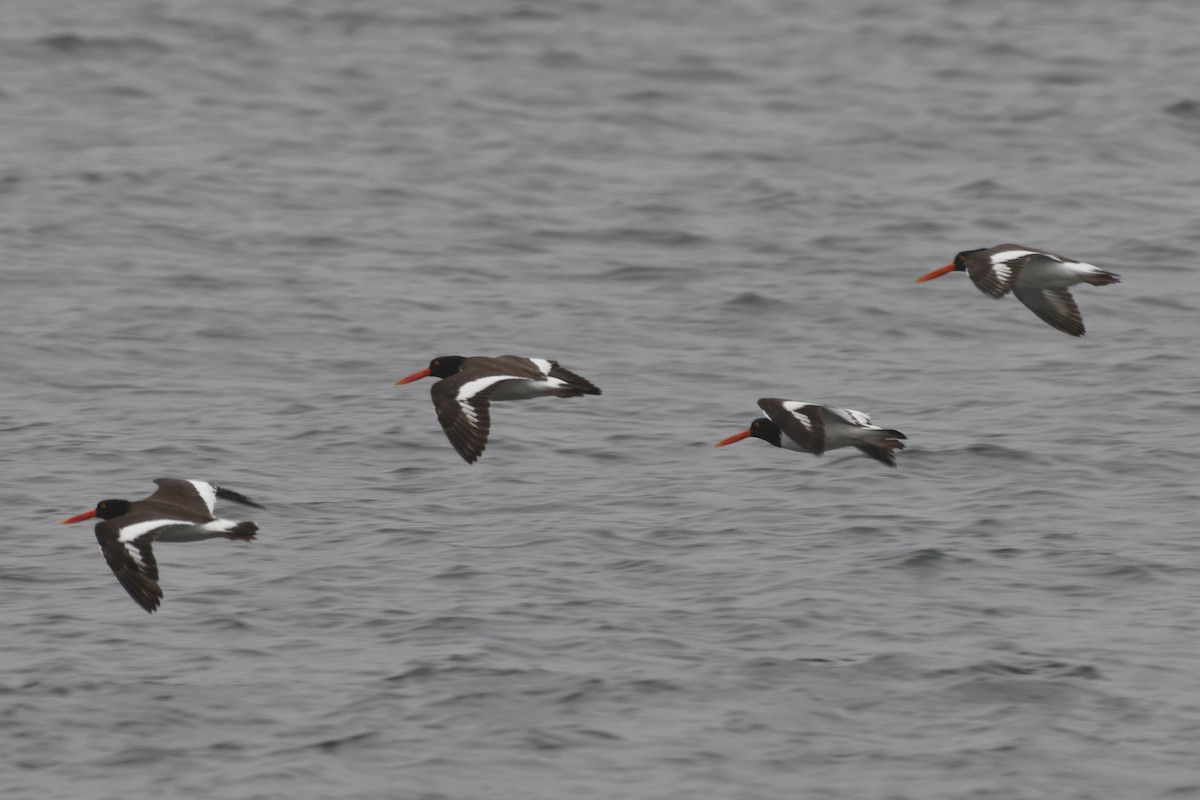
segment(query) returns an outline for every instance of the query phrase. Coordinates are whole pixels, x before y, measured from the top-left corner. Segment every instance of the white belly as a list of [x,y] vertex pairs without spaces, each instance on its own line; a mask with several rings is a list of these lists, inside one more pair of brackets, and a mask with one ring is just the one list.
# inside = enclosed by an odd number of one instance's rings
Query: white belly
[[567,384],[554,378],[538,381],[524,379],[507,381],[491,396],[491,400],[496,401],[519,400],[545,396],[551,394],[557,389]]
[[1081,274],[1103,272],[1098,267],[1084,263],[1065,263],[1044,257],[1033,257],[1022,270],[1017,282],[1022,288],[1034,290],[1069,287],[1082,281]]

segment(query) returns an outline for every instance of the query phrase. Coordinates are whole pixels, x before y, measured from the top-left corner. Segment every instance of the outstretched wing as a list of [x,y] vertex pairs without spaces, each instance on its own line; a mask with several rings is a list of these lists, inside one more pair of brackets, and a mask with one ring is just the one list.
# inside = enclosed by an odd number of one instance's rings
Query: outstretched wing
[[860,451],[872,458],[892,468],[896,468],[896,459],[894,453],[895,449],[903,449],[903,444],[898,442],[891,446],[878,444],[880,443],[864,441],[856,446]]
[[157,532],[146,533],[136,538],[123,541],[120,537],[121,529],[112,521],[106,521],[96,526],[96,536],[106,561],[118,580],[132,598],[148,612],[153,613],[159,606],[163,593],[158,583],[158,569],[151,545]]
[[978,288],[983,292],[994,298],[1002,297],[1014,289],[1022,270],[1031,258],[1042,254],[1017,245],[1004,245],[976,255],[968,263],[968,275]]
[[158,478],[153,481],[159,488],[145,500],[189,510],[197,514],[203,514],[211,518],[214,514],[217,498],[259,508],[264,507],[249,498],[237,492],[201,480],[186,480],[171,478]]
[[154,483],[159,487],[154,493],[145,499],[145,501],[172,506],[210,517],[212,517],[216,499],[216,488],[211,484],[201,481],[187,480],[172,478],[155,478]]
[[1070,292],[1065,288],[1024,288],[1019,286],[1014,289],[1014,295],[1040,318],[1058,330],[1073,336],[1083,336],[1085,332],[1082,316]]
[[460,456],[469,463],[474,463],[485,449],[490,431],[490,398],[505,382],[524,379],[501,375],[475,375],[461,373],[432,385],[431,394],[438,419],[451,443]]
[[820,413],[820,406],[799,401],[793,401],[774,398],[763,398],[758,400],[758,405],[772,422],[788,437],[798,444],[804,451],[819,455],[825,451],[825,425]]
[[827,422],[838,422],[856,427],[876,427],[871,424],[871,418],[867,413],[850,409],[822,406],[822,411],[826,416]]
[[257,508],[264,509],[264,506],[237,492],[220,486],[212,485],[215,490],[216,497],[222,499]]

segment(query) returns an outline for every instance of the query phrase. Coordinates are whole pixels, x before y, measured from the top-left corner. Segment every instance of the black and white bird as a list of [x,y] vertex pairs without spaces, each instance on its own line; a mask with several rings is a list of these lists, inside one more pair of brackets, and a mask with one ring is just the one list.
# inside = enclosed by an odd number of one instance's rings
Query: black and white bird
[[897,430],[881,428],[870,424],[870,417],[863,412],[798,401],[773,398],[762,398],[757,401],[765,416],[753,421],[749,428],[720,441],[714,446],[721,447],[752,437],[759,438],[776,447],[817,455],[838,448],[853,446],[872,458],[888,466],[896,467],[894,451],[904,448],[905,435]]
[[153,613],[159,606],[163,593],[158,581],[158,569],[153,550],[154,542],[188,542],[214,538],[248,541],[254,540],[258,527],[252,522],[214,518],[213,513],[217,498],[259,508],[263,506],[238,493],[204,481],[158,478],[153,481],[159,487],[152,495],[136,501],[117,499],[102,500],[94,509],[64,520],[62,524],[70,524],[93,518],[102,520],[95,527],[95,533],[104,557],[120,583],[134,600],[147,611]]
[[474,463],[486,448],[490,427],[490,402],[527,399],[541,396],[570,397],[601,394],[601,390],[584,378],[563,368],[554,360],[504,355],[495,357],[442,356],[432,360],[428,367],[399,380],[396,386],[432,376],[441,379],[431,387],[431,395],[438,419],[455,450],[469,463]]
[[999,298],[1011,292],[1040,318],[1058,330],[1073,336],[1083,336],[1085,332],[1082,316],[1068,288],[1079,283],[1101,286],[1120,282],[1119,275],[1086,263],[1016,244],[1002,244],[994,247],[960,252],[951,263],[918,278],[916,282],[925,282],[954,271],[965,271],[980,290],[993,298]]

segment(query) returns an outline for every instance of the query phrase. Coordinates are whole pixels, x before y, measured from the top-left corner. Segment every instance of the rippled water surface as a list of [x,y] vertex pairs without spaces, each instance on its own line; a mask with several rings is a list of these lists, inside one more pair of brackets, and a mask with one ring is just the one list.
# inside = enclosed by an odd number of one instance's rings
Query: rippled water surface
[[[931,800],[1200,797],[1200,573],[1196,250],[1200,248],[1200,61],[1192,2],[640,2],[124,1],[50,3],[14,0],[0,32],[0,173],[2,560],[0,567],[0,784],[6,798],[779,798]],[[261,525],[256,543],[213,541],[156,548],[166,600],[153,617],[133,605],[109,572],[86,525],[57,525],[105,497],[143,497],[158,475],[210,479],[259,499],[268,510],[231,508]],[[457,458],[437,425],[425,383],[391,385],[438,355],[511,353],[555,358],[603,388],[603,396],[497,405],[490,448],[474,467]],[[1080,340],[1053,331],[1014,299],[990,300],[958,274],[918,286],[913,280],[965,250],[1010,241],[1047,248],[1121,273],[1120,285],[1076,289],[1089,334]],[[752,440],[716,451],[711,444],[749,424],[765,395],[858,407],[909,436],[896,471],[843,449],[815,459]]]

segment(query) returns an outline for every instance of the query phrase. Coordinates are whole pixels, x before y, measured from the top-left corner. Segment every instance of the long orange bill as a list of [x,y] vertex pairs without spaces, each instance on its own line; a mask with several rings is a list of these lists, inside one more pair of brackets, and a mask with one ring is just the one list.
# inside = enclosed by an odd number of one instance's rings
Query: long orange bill
[[405,384],[430,376],[431,370],[427,368],[422,370],[397,381],[394,385],[400,385]]
[[917,283],[928,281],[942,276],[955,270],[955,264],[951,263],[925,275],[916,279]]
[[96,510],[93,509],[65,520],[60,524],[70,524],[86,520],[96,516]]
[[715,444],[714,447],[720,447],[740,441],[751,436],[751,430],[748,429],[731,436]]

